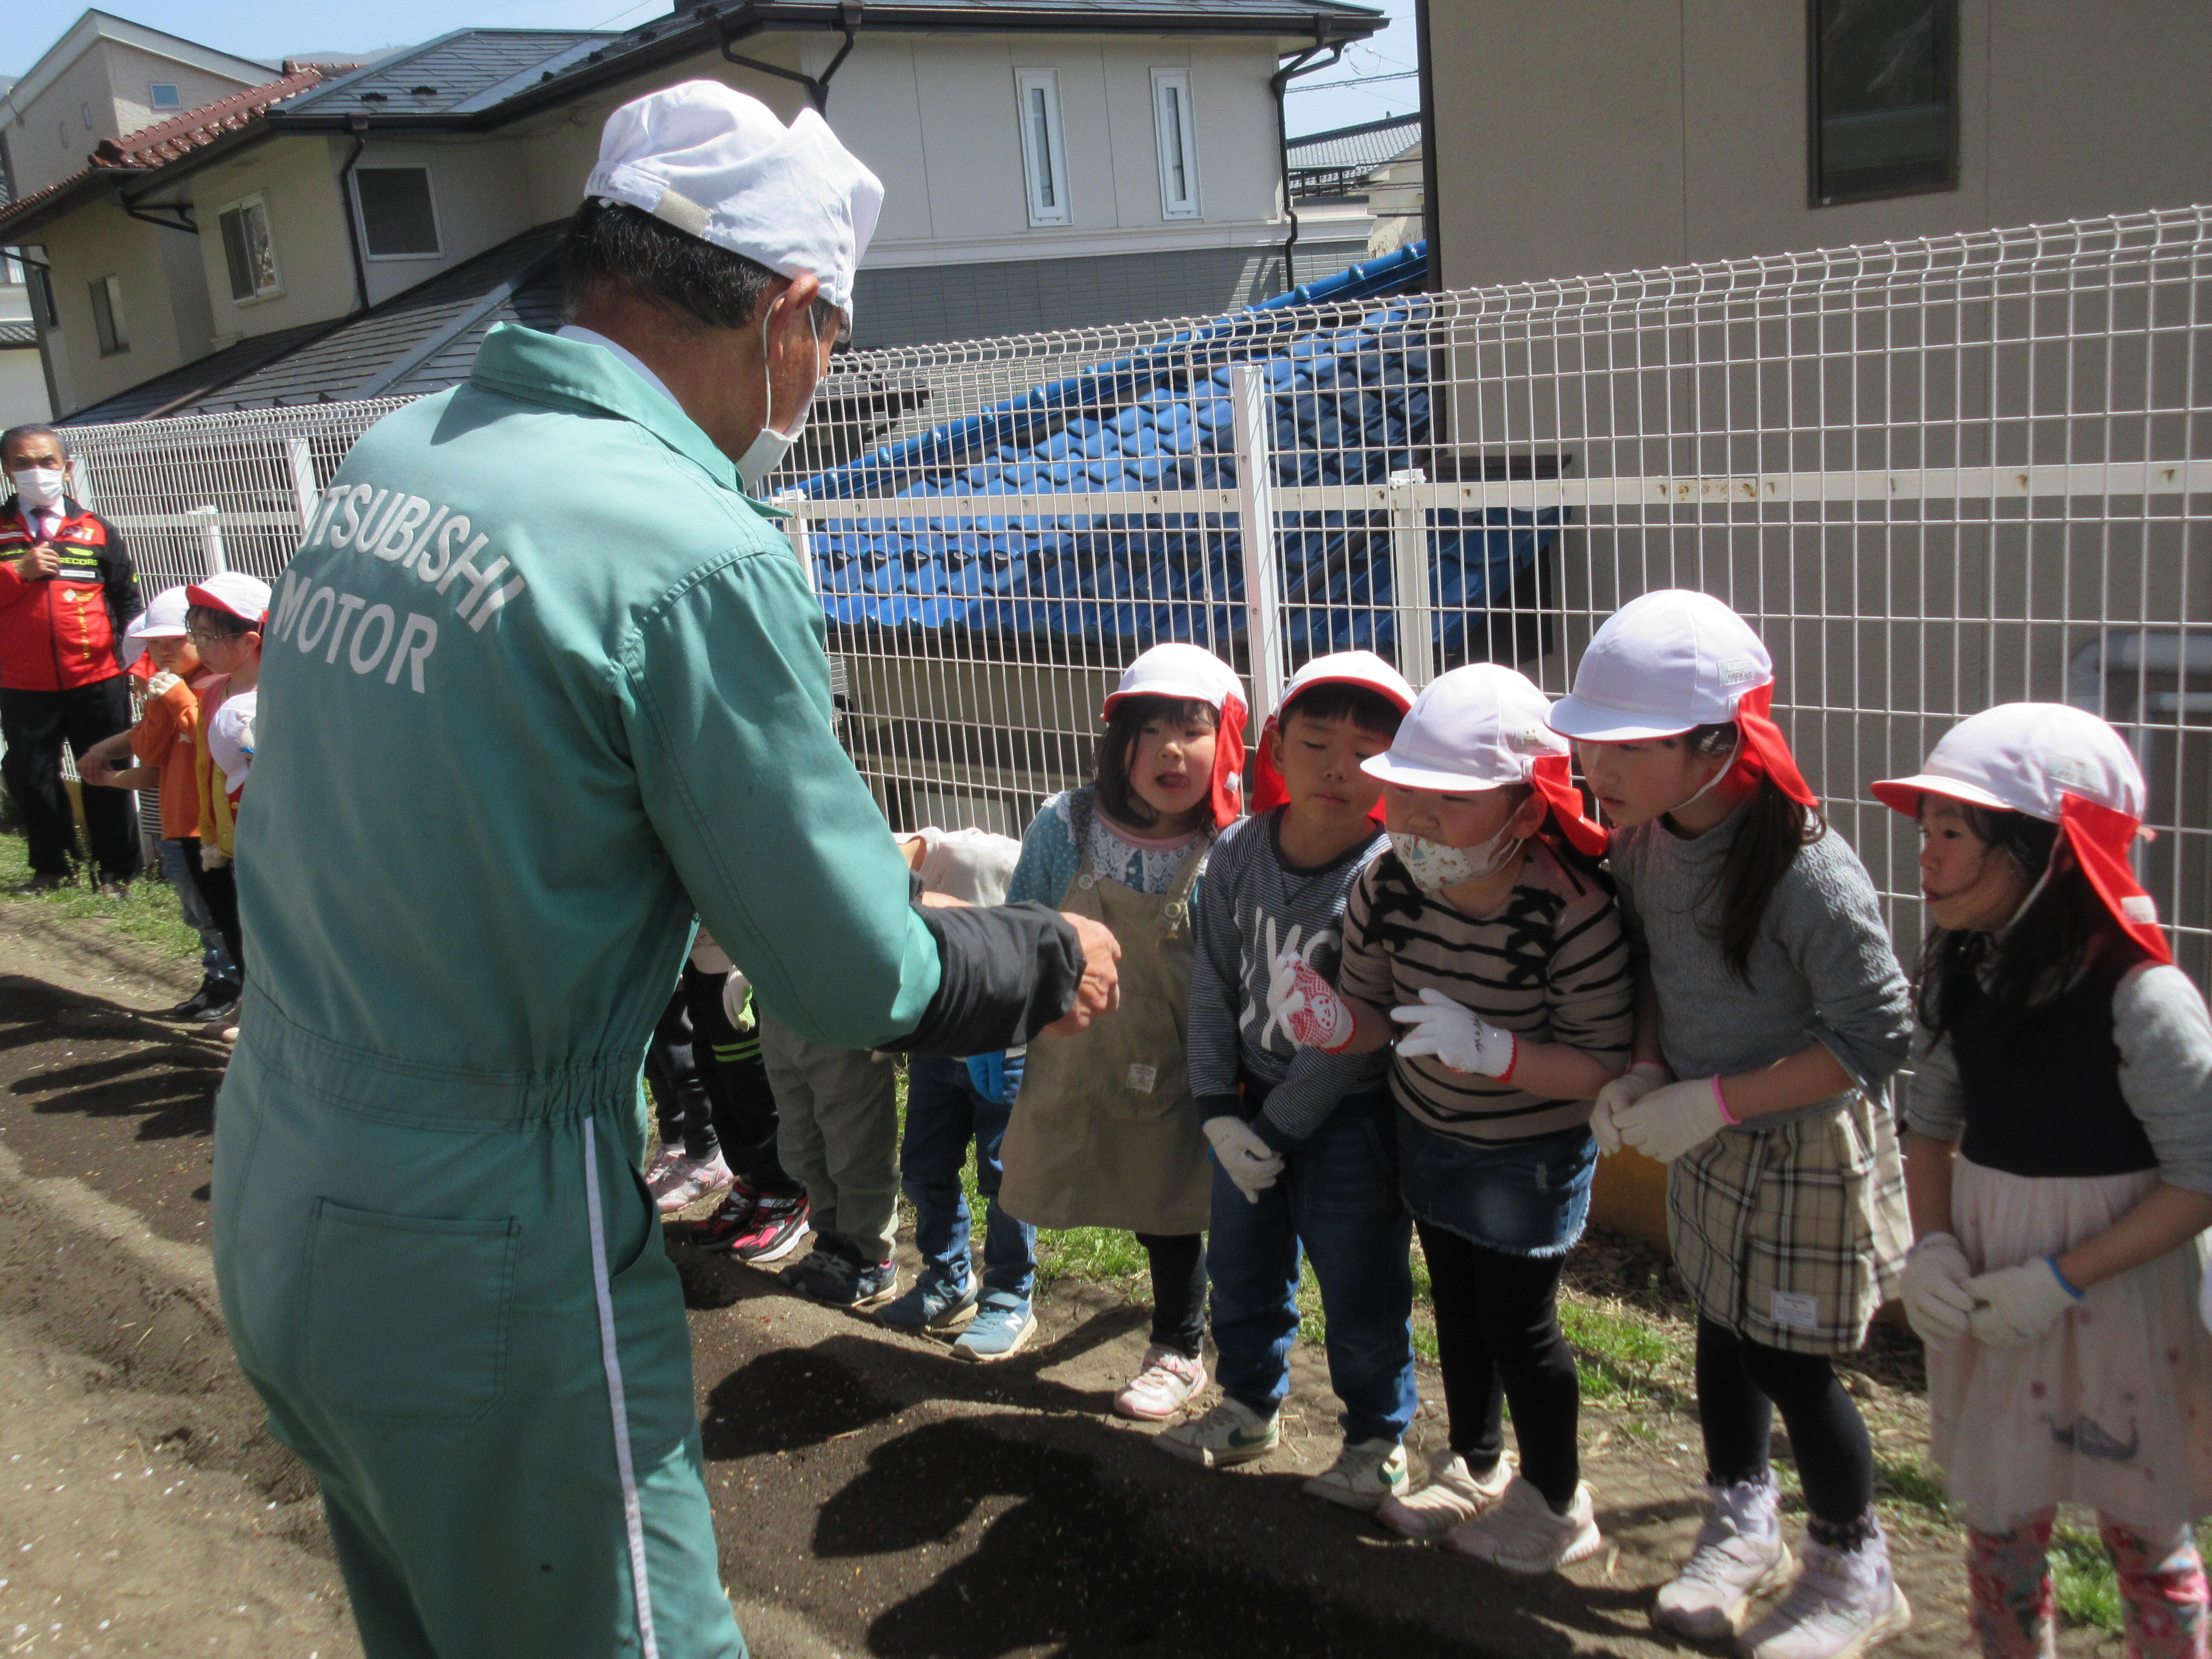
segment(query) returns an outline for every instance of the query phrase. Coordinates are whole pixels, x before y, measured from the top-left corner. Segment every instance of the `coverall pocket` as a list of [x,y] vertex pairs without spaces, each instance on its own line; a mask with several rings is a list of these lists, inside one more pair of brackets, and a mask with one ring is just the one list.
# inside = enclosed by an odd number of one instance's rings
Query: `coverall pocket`
[[459,1426],[479,1418],[496,1402],[506,1388],[512,1288],[519,1231],[514,1218],[441,1220],[356,1210],[325,1199],[317,1200],[311,1225],[305,1330],[306,1367],[312,1388],[338,1409],[363,1419],[396,1424]]

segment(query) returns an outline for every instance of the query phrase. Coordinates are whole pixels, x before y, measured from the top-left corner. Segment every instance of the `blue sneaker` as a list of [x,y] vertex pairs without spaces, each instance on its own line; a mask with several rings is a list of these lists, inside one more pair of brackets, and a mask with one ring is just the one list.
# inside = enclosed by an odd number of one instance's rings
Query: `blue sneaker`
[[923,1276],[904,1294],[880,1309],[876,1315],[878,1322],[887,1328],[914,1332],[951,1330],[967,1323],[975,1316],[979,1291],[972,1273],[966,1275],[958,1285],[949,1284],[938,1273]]
[[778,1273],[778,1281],[787,1288],[817,1302],[862,1312],[890,1301],[896,1291],[896,1268],[890,1260],[871,1265],[857,1264],[840,1252],[817,1245],[805,1259]]
[[1008,1358],[1022,1350],[1038,1327],[1029,1299],[1007,1291],[993,1291],[984,1296],[971,1323],[953,1346],[957,1357],[976,1363],[990,1363]]

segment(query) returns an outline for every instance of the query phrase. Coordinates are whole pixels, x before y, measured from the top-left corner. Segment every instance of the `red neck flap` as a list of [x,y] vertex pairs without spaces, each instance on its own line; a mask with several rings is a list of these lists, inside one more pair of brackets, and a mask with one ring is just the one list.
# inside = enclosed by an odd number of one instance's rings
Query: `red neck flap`
[[2139,819],[2069,792],[2062,796],[2060,831],[2090,884],[2120,927],[2156,963],[2171,965],[2173,958],[2166,937],[2158,924],[2154,902],[2136,882],[2130,855],[2140,829]]
[[1818,809],[1819,801],[1799,770],[1783,733],[1771,716],[1773,688],[1771,684],[1744,693],[1736,704],[1735,719],[1741,736],[1734,768],[1748,779],[1768,778],[1788,798],[1807,807]]

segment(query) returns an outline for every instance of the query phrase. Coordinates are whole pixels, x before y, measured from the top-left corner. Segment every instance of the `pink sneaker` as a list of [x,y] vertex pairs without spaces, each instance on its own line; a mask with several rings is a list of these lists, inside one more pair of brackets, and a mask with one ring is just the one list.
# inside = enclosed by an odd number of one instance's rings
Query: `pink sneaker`
[[734,1184],[734,1176],[719,1150],[708,1158],[702,1161],[681,1156],[672,1167],[665,1184],[655,1197],[662,1218],[673,1218],[688,1212],[715,1206]]
[[681,1143],[663,1143],[648,1161],[643,1172],[643,1178],[649,1190],[657,1200],[672,1180],[676,1166],[684,1158]]
[[1121,1415],[1144,1421],[1163,1421],[1176,1415],[1206,1386],[1209,1377],[1203,1362],[1156,1344],[1147,1348],[1140,1372],[1115,1395],[1112,1408]]

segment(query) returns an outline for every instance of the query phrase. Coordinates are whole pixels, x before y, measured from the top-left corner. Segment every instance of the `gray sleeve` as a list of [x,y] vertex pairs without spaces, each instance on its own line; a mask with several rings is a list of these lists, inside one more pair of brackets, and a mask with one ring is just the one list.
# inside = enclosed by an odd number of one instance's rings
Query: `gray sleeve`
[[1905,1117],[1910,1131],[1954,1143],[1962,1138],[1966,1126],[1962,1090],[1956,1060],[1948,1036],[1930,1037],[1923,1029],[1916,1030],[1912,1057],[1913,1069],[1905,1097]]
[[2123,1097],[2142,1125],[2160,1162],[2161,1176],[2172,1186],[2212,1194],[2212,1018],[2197,987],[2179,969],[2160,963],[2134,970],[2122,980],[2112,998],[2113,1031],[2121,1061],[2118,1081]]
[[1908,1056],[1912,1026],[1909,988],[1882,921],[1874,886],[1856,854],[1833,830],[1803,849],[1777,892],[1769,921],[1809,988],[1814,1014],[1807,1033],[1829,1049],[1863,1090],[1876,1096]]
[[1187,1061],[1189,1087],[1204,1118],[1237,1111],[1239,1066],[1238,1014],[1242,1000],[1240,942],[1236,924],[1235,904],[1243,836],[1241,833],[1216,843],[1192,908],[1194,959],[1188,1014]]
[[1303,1142],[1318,1130],[1343,1100],[1374,1086],[1387,1074],[1391,1053],[1387,1047],[1370,1054],[1331,1054],[1313,1048],[1300,1048],[1284,1082],[1268,1094],[1263,1113],[1266,1122],[1286,1139]]

